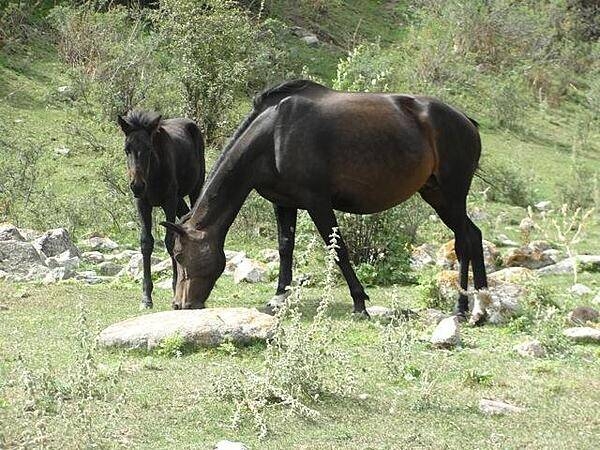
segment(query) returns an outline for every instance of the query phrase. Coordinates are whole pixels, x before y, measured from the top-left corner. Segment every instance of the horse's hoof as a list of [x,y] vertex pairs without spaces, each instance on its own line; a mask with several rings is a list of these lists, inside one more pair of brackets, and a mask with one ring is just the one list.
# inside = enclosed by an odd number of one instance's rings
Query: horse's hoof
[[471,317],[468,323],[469,323],[470,326],[481,326],[485,323],[487,318],[487,314],[485,313],[473,313]]
[[153,308],[153,304],[152,302],[148,302],[142,301],[140,304],[139,309],[142,310],[146,310],[151,309]]
[[369,314],[366,309],[365,310],[359,311],[353,311],[352,316],[354,319],[361,320],[368,320],[371,318]]
[[288,292],[281,294],[276,295],[269,300],[265,306],[264,312],[271,315],[275,315],[281,308],[286,302],[287,297],[289,297],[290,293],[288,290]]

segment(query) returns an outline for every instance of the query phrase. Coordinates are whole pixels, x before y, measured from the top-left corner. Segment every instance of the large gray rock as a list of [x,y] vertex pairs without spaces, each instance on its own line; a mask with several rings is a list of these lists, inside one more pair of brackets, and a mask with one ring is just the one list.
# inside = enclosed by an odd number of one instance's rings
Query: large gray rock
[[0,227],[0,241],[12,240],[21,241],[25,241],[25,238],[19,230],[14,225],[10,224],[2,224]]
[[373,305],[366,308],[369,315],[372,319],[378,320],[382,322],[388,322],[392,320],[396,314],[394,310],[390,308],[383,306],[377,305]]
[[276,319],[255,309],[241,308],[213,308],[198,310],[177,310],[160,312],[144,315],[126,320],[113,325],[102,331],[98,337],[99,344],[110,347],[122,347],[130,349],[152,349],[158,346],[166,338],[177,335],[181,336],[186,344],[203,347],[210,347],[217,346],[224,342],[232,342],[236,344],[247,344],[257,340],[265,340],[271,337],[275,327]]
[[589,327],[574,327],[563,330],[563,334],[567,337],[574,341],[579,342],[591,342],[600,343],[600,329]]
[[43,280],[43,284],[50,284],[69,279],[75,276],[74,270],[67,267],[56,267],[47,272]]
[[160,275],[173,272],[172,271],[172,261],[170,257],[168,258],[163,260],[156,264],[152,265],[151,270],[152,274],[155,275]]
[[68,251],[71,257],[75,256],[79,257],[80,253],[77,247],[73,243],[67,230],[63,228],[58,228],[56,229],[50,230],[45,233],[34,241],[33,244],[37,249],[47,257],[54,257]]
[[0,269],[12,275],[23,276],[27,276],[35,273],[38,269],[42,267],[47,270],[44,261],[32,243],[28,242],[12,240],[0,241]]
[[214,450],[248,450],[248,447],[242,443],[241,442],[225,440],[221,440],[215,445]]
[[45,260],[46,265],[51,269],[61,267],[67,268],[68,270],[73,271],[79,267],[80,262],[80,258],[77,256],[71,256],[71,250],[66,250],[66,251],[58,255],[50,257]]
[[98,265],[98,270],[101,275],[106,276],[115,276],[119,274],[123,268],[119,265],[116,263],[112,261],[104,261]]
[[95,236],[81,242],[81,245],[92,250],[101,251],[111,251],[120,248],[118,244],[109,238],[105,237]]
[[579,255],[562,260],[554,264],[541,268],[536,271],[538,275],[550,275],[573,274],[573,265],[577,264],[578,270],[585,269],[585,270],[600,271],[600,255]]
[[[143,276],[143,254],[135,252],[131,257],[129,261],[125,267],[119,272],[118,276],[128,276],[132,277],[137,280],[141,279]],[[160,262],[159,258],[153,255],[151,257],[151,264],[156,264]]]
[[260,282],[265,281],[267,272],[265,267],[261,263],[248,259],[244,259],[236,268],[234,274],[233,273],[235,283],[245,282],[252,283],[256,283]]
[[90,252],[86,252],[82,253],[82,259],[86,262],[94,264],[98,264],[104,262],[105,258],[104,254],[98,251],[88,251]]
[[541,343],[537,340],[530,341],[524,342],[514,347],[514,350],[520,355],[524,357],[537,358],[544,357],[546,353],[544,348]]

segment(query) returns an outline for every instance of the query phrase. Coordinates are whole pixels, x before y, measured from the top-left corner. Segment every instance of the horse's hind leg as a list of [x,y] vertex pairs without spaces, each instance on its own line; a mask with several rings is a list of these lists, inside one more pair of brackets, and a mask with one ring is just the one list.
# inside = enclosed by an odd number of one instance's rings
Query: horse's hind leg
[[280,259],[278,284],[275,296],[268,302],[267,307],[270,312],[275,312],[282,304],[288,294],[287,288],[291,285],[292,277],[292,261],[295,242],[295,232],[297,217],[297,209],[283,207],[278,205],[274,205],[275,214],[277,219],[279,252]]
[[[338,232],[339,236],[337,252],[338,261],[337,262],[348,285],[353,300],[354,308],[354,312],[369,317],[366,310],[365,301],[369,299],[362,285],[358,279],[351,265],[346,245],[339,231]],[[329,245],[333,228],[338,228],[338,224],[334,212],[330,205],[313,207],[307,211],[311,217],[324,241]]]
[[474,325],[478,325],[484,322],[487,316],[486,307],[491,301],[489,293],[487,289],[487,278],[483,252],[482,238],[482,234],[479,228],[467,216],[467,226],[471,261],[473,270],[474,286],[477,291],[471,318],[470,323]]
[[455,309],[455,313],[465,319],[469,309],[468,300],[466,293],[468,286],[468,272],[471,252],[469,246],[467,223],[468,218],[466,214],[466,195],[456,196],[449,200],[442,190],[436,179],[433,176],[424,187],[419,190],[420,195],[426,202],[432,206],[445,225],[452,230],[455,236],[455,250],[459,264],[459,283],[461,288]]

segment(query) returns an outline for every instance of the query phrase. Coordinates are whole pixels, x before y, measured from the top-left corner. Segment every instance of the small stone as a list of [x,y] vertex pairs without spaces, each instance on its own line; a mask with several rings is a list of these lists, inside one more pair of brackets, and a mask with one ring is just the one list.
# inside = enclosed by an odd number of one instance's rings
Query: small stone
[[579,342],[591,342],[600,343],[600,329],[589,327],[574,327],[563,330],[563,334],[574,341]]
[[158,282],[154,285],[155,287],[156,288],[166,290],[172,290],[172,279],[165,279]]
[[376,319],[380,321],[385,322],[392,320],[395,315],[395,311],[390,308],[378,305],[373,305],[366,308],[369,315],[372,319]]
[[112,261],[104,261],[98,265],[98,270],[101,275],[106,276],[115,276],[120,273],[123,268],[119,265]]
[[479,404],[479,410],[485,414],[492,415],[500,415],[510,413],[517,413],[523,411],[523,408],[518,407],[505,402],[487,399],[482,399]]
[[266,275],[266,269],[259,263],[255,261],[249,259],[245,259],[239,264],[235,270],[234,275],[234,281],[236,284],[244,281],[250,283],[256,283],[260,282],[265,281]]
[[94,236],[82,242],[82,246],[83,245],[93,250],[104,251],[111,251],[120,248],[118,244],[109,238],[105,237]]
[[166,272],[171,272],[172,270],[172,261],[170,257],[152,266],[151,269],[152,274],[158,275],[163,274]]
[[572,286],[569,290],[570,293],[579,296],[583,296],[592,294],[593,292],[590,288],[582,284],[578,283]]
[[9,307],[5,305],[1,304],[0,305],[0,311],[8,311],[9,309]]
[[235,441],[221,440],[214,446],[214,450],[248,450],[247,446],[240,442]]
[[514,347],[515,351],[520,355],[524,357],[528,357],[539,358],[544,357],[546,353],[544,348],[538,340],[534,340],[522,343]]
[[520,231],[526,234],[530,233],[535,227],[535,223],[534,222],[531,218],[527,217],[520,222],[519,227]]
[[437,309],[429,308],[419,312],[419,315],[424,318],[425,322],[432,325],[438,325],[440,322],[448,317],[449,315]]
[[431,344],[439,348],[450,348],[460,344],[460,337],[458,319],[455,315],[442,320],[439,324],[438,324],[433,333],[430,340]]
[[315,35],[308,35],[301,38],[301,40],[309,46],[318,46],[320,42],[317,36]]
[[107,279],[107,277],[102,277],[98,276],[96,272],[92,270],[86,271],[76,273],[75,278],[78,280],[92,285],[101,283]]
[[70,154],[71,150],[68,148],[64,146],[61,146],[54,149],[54,153],[60,156],[66,156]]
[[56,256],[47,258],[45,261],[46,265],[50,268],[63,267],[73,270],[79,267],[80,262],[80,258],[77,256],[71,256],[71,252],[72,251],[68,250]]
[[545,212],[549,210],[551,206],[551,201],[547,200],[545,201],[541,201],[537,203],[534,205],[537,210],[541,212]]
[[593,307],[583,306],[578,306],[569,313],[567,317],[570,322],[575,325],[583,325],[589,322],[593,323],[598,322],[600,316],[600,312]]
[[82,253],[82,257],[83,261],[90,263],[97,264],[104,262],[105,259],[104,254],[98,251],[88,251],[90,252],[86,252]]
[[2,224],[0,227],[0,241],[14,240],[19,241],[25,241],[25,238],[19,230],[14,225],[10,224]]
[[368,399],[370,397],[369,394],[363,393],[362,393],[358,395],[358,399],[362,401],[364,401]]

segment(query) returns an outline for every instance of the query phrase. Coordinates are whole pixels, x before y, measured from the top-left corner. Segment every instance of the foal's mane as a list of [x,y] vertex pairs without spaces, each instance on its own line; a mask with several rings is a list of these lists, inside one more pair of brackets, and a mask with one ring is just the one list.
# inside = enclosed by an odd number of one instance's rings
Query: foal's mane
[[159,115],[156,113],[151,111],[133,110],[126,115],[125,119],[130,126],[134,130],[143,129],[147,129],[153,121],[157,119]]

